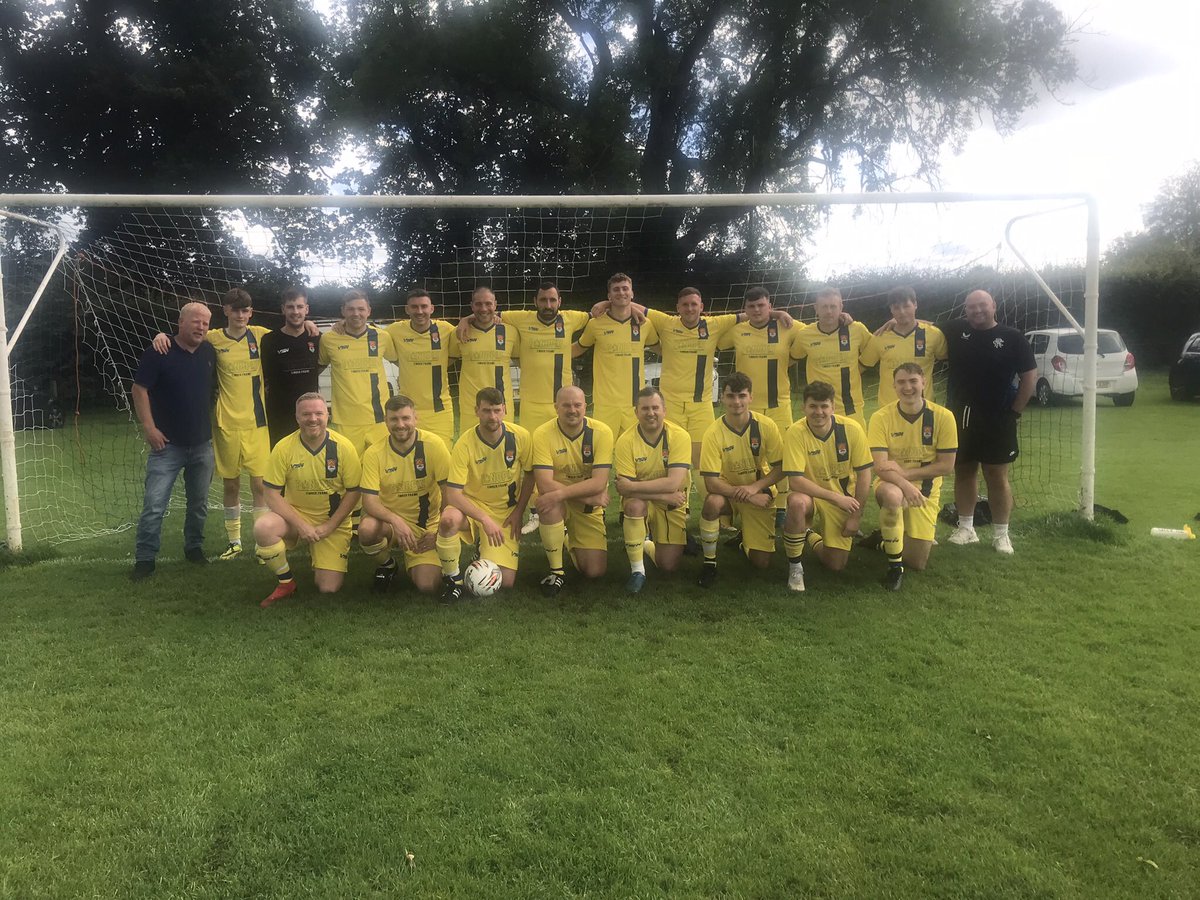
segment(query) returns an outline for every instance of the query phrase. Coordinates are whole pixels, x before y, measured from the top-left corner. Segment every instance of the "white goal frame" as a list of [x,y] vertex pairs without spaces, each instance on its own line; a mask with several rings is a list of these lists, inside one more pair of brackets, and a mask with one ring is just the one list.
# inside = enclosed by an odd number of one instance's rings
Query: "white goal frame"
[[23,548],[16,461],[15,425],[10,374],[10,354],[66,250],[65,238],[56,226],[10,211],[14,208],[78,207],[211,208],[331,208],[354,209],[416,208],[463,209],[665,207],[775,207],[884,206],[906,204],[950,204],[970,202],[1059,202],[1087,208],[1087,222],[1084,279],[1084,322],[1080,325],[1014,246],[1017,257],[1068,322],[1084,335],[1084,388],[1082,418],[1079,512],[1090,521],[1094,515],[1097,335],[1099,303],[1099,205],[1091,194],[1072,192],[1053,193],[875,192],[824,194],[807,193],[753,194],[435,196],[431,195],[200,195],[80,194],[0,194],[0,216],[23,220],[54,231],[60,248],[13,334],[9,335],[5,315],[2,261],[0,265],[0,472],[3,478],[8,548],[17,553]]

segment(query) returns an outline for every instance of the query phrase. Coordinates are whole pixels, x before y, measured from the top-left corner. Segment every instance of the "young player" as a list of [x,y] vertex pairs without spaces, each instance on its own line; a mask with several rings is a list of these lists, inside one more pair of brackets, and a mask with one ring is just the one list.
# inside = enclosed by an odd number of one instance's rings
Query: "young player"
[[439,435],[418,427],[418,416],[412,399],[398,394],[385,403],[385,418],[390,437],[372,445],[363,457],[361,488],[364,514],[359,525],[358,539],[363,551],[368,557],[378,558],[386,552],[388,557],[376,568],[372,587],[377,593],[389,590],[399,567],[390,552],[392,546],[403,547],[406,570],[411,581],[420,592],[431,593],[440,587],[442,573],[436,549],[436,539],[442,505],[442,487],[449,477],[450,453]]
[[313,323],[307,321],[309,306],[306,290],[298,286],[285,289],[281,296],[281,307],[284,323],[280,328],[268,332],[262,339],[260,348],[268,430],[271,447],[296,430],[295,405],[297,398],[306,393],[319,392],[319,375],[323,368],[319,361],[320,334]]
[[925,376],[927,398],[934,398],[934,364],[947,359],[947,343],[944,333],[934,325],[916,320],[917,303],[915,291],[911,287],[903,286],[889,290],[888,303],[892,318],[884,327],[874,334],[864,349],[861,358],[862,365],[869,367],[878,364],[880,373],[878,399],[880,407],[896,401],[893,383],[888,374],[894,372],[897,366],[905,362],[913,362],[921,366]]
[[883,583],[887,590],[900,590],[905,569],[923,570],[926,566],[934,538],[942,478],[953,470],[957,451],[957,431],[953,416],[948,410],[924,399],[925,380],[922,368],[917,363],[903,363],[895,369],[893,381],[898,401],[874,412],[867,431],[876,473],[875,494],[880,510],[880,526],[888,567]]
[[461,336],[459,330],[452,333],[449,356],[461,360],[458,382],[458,399],[460,416],[469,408],[482,389],[489,388],[500,390],[506,404],[513,400],[510,369],[513,357],[519,353],[520,342],[519,335],[496,317],[496,297],[489,288],[479,287],[472,293],[471,304],[472,315],[468,319]]
[[842,317],[843,303],[840,292],[835,288],[825,288],[818,292],[814,303],[817,319],[800,330],[793,345],[793,359],[807,359],[807,382],[822,381],[834,385],[836,390],[835,411],[840,417],[852,419],[865,429],[864,406],[861,378],[860,358],[872,336],[865,326],[858,322],[845,322]]
[[706,479],[708,495],[701,513],[700,531],[704,562],[699,582],[701,587],[711,587],[717,579],[716,548],[722,515],[739,513],[742,524],[742,546],[751,563],[760,569],[768,566],[775,548],[775,486],[782,478],[783,449],[779,429],[771,418],[752,411],[753,387],[751,378],[736,371],[725,383],[722,393],[725,414],[707,430],[702,444],[701,475]]
[[271,452],[265,482],[269,510],[254,525],[257,558],[275,574],[279,584],[260,605],[265,608],[293,594],[298,589],[287,559],[286,551],[302,541],[309,544],[315,585],[320,593],[337,592],[343,584],[351,539],[350,512],[358,505],[361,468],[356,448],[347,438],[328,429],[328,414],[324,398],[314,392],[297,399],[296,414],[299,430],[281,441]]
[[626,588],[631,595],[640,592],[646,581],[644,557],[647,553],[661,572],[675,571],[682,557],[687,540],[687,492],[691,453],[689,434],[680,426],[667,420],[663,395],[658,388],[648,386],[639,391],[636,412],[638,424],[615,441],[616,492],[623,498],[623,531],[631,572]]
[[361,456],[368,446],[387,435],[383,407],[391,392],[383,364],[384,359],[396,360],[396,355],[388,333],[370,325],[371,307],[364,292],[352,289],[343,296],[341,311],[344,323],[344,333],[331,332],[322,337],[319,348],[319,363],[331,366],[332,384],[332,409],[334,429],[349,440]]
[[864,506],[870,495],[872,459],[865,432],[854,420],[834,415],[835,389],[826,382],[810,382],[803,390],[804,418],[794,423],[784,436],[784,475],[789,478],[790,485],[784,534],[784,544],[789,563],[788,588],[794,591],[805,590],[802,556],[807,542],[824,566],[834,571],[842,571],[848,560],[853,538],[858,532]]
[[752,287],[745,292],[743,312],[746,318],[728,331],[718,344],[720,350],[734,350],[736,371],[743,373],[758,387],[754,397],[752,411],[773,420],[781,435],[792,423],[791,389],[789,373],[794,338],[802,329],[790,329],[775,317],[770,295],[764,287]]
[[634,410],[637,392],[645,385],[645,347],[658,342],[657,332],[649,321],[639,322],[632,305],[634,296],[632,281],[628,275],[617,273],[608,279],[608,309],[606,313],[590,320],[573,348],[573,355],[578,357],[594,346],[593,367],[593,417],[607,425],[615,438],[636,424]]
[[518,562],[521,522],[534,485],[531,470],[531,439],[526,429],[505,422],[507,411],[503,395],[498,389],[489,387],[479,391],[474,405],[478,424],[460,436],[451,453],[450,476],[445,486],[446,504],[442,512],[436,545],[443,574],[443,600],[449,602],[461,599],[464,590],[459,565],[462,542],[475,543],[481,558],[493,560],[502,570],[504,587],[511,587],[515,581]]
[[455,428],[453,408],[450,395],[448,373],[453,326],[446,321],[434,318],[435,307],[429,294],[423,289],[414,289],[407,294],[405,308],[408,320],[391,323],[385,329],[396,355],[399,389],[412,400],[420,414],[421,430],[435,434],[449,447],[453,445]]
[[560,388],[556,400],[556,419],[540,426],[533,436],[533,467],[538,496],[536,500],[540,521],[539,532],[551,571],[541,582],[543,595],[553,597],[560,592],[564,583],[564,543],[569,540],[571,557],[576,569],[586,578],[601,577],[607,569],[607,542],[604,513],[609,501],[607,483],[613,460],[613,435],[607,424],[586,416],[586,399],[582,390],[574,385]]

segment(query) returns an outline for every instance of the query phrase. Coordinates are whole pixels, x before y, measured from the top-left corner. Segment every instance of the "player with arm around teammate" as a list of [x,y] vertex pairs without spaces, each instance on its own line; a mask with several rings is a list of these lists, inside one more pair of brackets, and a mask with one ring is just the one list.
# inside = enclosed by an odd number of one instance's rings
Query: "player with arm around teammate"
[[680,426],[666,419],[664,399],[659,389],[648,385],[639,392],[636,410],[638,424],[618,438],[615,445],[616,490],[622,498],[624,517],[622,528],[631,571],[626,590],[632,594],[640,592],[646,581],[644,558],[648,554],[661,572],[674,572],[682,558],[687,540],[687,494],[690,465],[690,434]]
[[888,568],[883,581],[885,588],[892,591],[900,589],[906,567],[920,571],[926,567],[933,543],[943,477],[954,470],[959,435],[950,411],[923,398],[925,383],[922,367],[915,363],[902,363],[894,372],[893,381],[898,400],[874,412],[867,433],[876,473],[875,496],[879,507],[883,549],[888,558]]
[[262,367],[268,429],[271,447],[296,430],[295,403],[300,395],[319,391],[319,376],[324,367],[319,362],[320,330],[307,319],[310,311],[306,289],[299,285],[284,289],[281,295],[281,311],[284,321],[278,329],[268,332],[261,340]]
[[803,390],[804,418],[792,425],[784,436],[784,475],[789,478],[790,488],[784,534],[784,544],[789,563],[788,588],[794,591],[804,591],[804,572],[801,557],[807,544],[823,565],[833,571],[841,571],[847,563],[853,539],[858,532],[864,507],[870,496],[872,458],[865,431],[854,420],[834,415],[835,388],[831,385],[820,381],[807,384]]
[[265,608],[293,594],[298,589],[287,559],[287,550],[301,542],[309,544],[315,584],[321,594],[340,591],[347,568],[351,538],[350,513],[358,505],[361,470],[357,450],[347,438],[328,429],[328,412],[324,398],[316,393],[302,395],[295,404],[299,430],[281,441],[271,452],[264,481],[269,512],[259,518],[254,527],[257,557],[277,576],[277,588],[260,604]]
[[443,487],[449,476],[450,452],[437,434],[418,427],[418,417],[412,398],[396,394],[385,403],[385,418],[390,437],[372,445],[364,455],[361,488],[364,510],[357,535],[364,554],[377,559],[386,552],[388,557],[375,570],[372,589],[380,593],[388,591],[399,569],[390,548],[403,548],[406,572],[414,585],[422,593],[433,593],[441,586],[442,572],[436,549],[436,539],[443,502]]
[[412,400],[415,409],[420,411],[421,431],[436,434],[449,449],[454,441],[454,413],[449,388],[449,357],[453,327],[449,322],[434,317],[435,307],[429,293],[423,289],[413,289],[406,294],[405,309],[408,319],[389,324],[385,329],[396,355],[399,391]]

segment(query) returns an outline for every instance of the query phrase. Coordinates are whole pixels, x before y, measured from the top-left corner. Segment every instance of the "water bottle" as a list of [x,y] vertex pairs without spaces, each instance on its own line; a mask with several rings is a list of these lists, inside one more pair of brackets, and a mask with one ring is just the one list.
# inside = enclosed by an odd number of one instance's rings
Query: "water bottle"
[[1150,531],[1151,535],[1156,537],[1179,540],[1193,540],[1197,538],[1190,526],[1186,525],[1181,529],[1163,528],[1154,527]]

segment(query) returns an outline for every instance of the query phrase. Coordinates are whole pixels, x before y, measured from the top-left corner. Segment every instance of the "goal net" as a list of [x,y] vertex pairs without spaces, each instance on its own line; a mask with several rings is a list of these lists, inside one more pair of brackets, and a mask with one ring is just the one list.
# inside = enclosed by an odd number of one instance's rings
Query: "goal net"
[[[1083,323],[1087,208],[1060,198],[926,203],[898,202],[895,195],[862,196],[850,207],[832,194],[802,206],[776,206],[777,198],[738,198],[739,205],[677,207],[631,201],[529,203],[433,206],[430,198],[388,198],[395,205],[355,206],[363,198],[279,198],[205,206],[206,197],[170,207],[149,197],[139,206],[112,207],[48,198],[41,209],[24,197],[20,210],[64,233],[69,250],[42,293],[11,355],[17,479],[25,541],[54,543],[89,538],[132,527],[140,511],[146,449],[133,414],[129,388],[139,359],[157,332],[173,333],[180,305],[199,291],[213,310],[212,328],[224,326],[219,297],[232,287],[244,287],[254,299],[253,325],[280,326],[279,296],[288,286],[306,286],[313,318],[325,327],[337,317],[341,294],[350,289],[366,289],[379,324],[403,317],[404,294],[416,286],[430,291],[438,317],[456,321],[468,312],[472,288],[491,286],[500,309],[530,308],[539,282],[556,281],[566,308],[587,309],[605,297],[607,277],[618,271],[632,276],[637,302],[672,313],[680,287],[698,287],[710,314],[739,311],[748,287],[766,286],[776,306],[810,322],[815,291],[826,284],[840,288],[847,312],[873,330],[888,319],[887,292],[900,284],[915,288],[921,318],[949,328],[959,317],[962,300],[973,288],[987,289],[997,298],[999,320],[1024,331],[1067,324],[1051,293]],[[1079,506],[1084,405],[1077,401],[1028,414],[1021,422],[1022,454],[1012,473],[1021,506],[1067,509]],[[1,219],[0,265],[10,338],[47,270],[54,242],[45,229]],[[1012,243],[1034,264],[1029,270],[1005,240],[1006,225],[1020,215]],[[867,415],[874,410],[878,372],[866,370]],[[576,380],[590,392],[590,367],[585,356],[575,363]],[[732,359],[719,358],[718,375],[732,371]],[[804,381],[803,363],[791,374],[797,387]],[[645,370],[652,380],[658,370],[652,355]],[[944,398],[945,372],[939,372],[939,398]],[[211,503],[221,506],[218,482]]]

